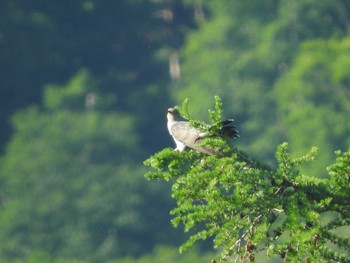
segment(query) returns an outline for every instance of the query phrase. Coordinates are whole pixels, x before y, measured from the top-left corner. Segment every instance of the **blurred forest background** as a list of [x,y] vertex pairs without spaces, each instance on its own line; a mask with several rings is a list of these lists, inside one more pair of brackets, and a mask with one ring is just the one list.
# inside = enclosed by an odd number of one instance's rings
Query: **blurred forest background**
[[[319,159],[302,171],[308,174],[320,177],[326,176],[326,167],[335,160],[334,150],[347,150],[350,145],[350,0],[266,0],[262,1],[214,0],[77,0],[73,1],[5,0],[0,2],[0,154],[0,262],[111,262],[115,263],[148,262],[208,262],[214,252],[204,246],[183,255],[178,255],[177,248],[186,237],[180,229],[172,229],[169,210],[175,205],[169,196],[171,184],[148,182],[143,176],[145,169],[142,163],[149,155],[174,144],[166,129],[166,109],[189,98],[192,118],[207,120],[207,110],[214,106],[214,95],[219,95],[223,100],[226,117],[235,118],[241,137],[235,145],[240,149],[273,167],[275,147],[281,142],[288,141],[294,154],[304,154],[313,146],[319,147]],[[259,262],[272,262],[273,260],[264,259]]]

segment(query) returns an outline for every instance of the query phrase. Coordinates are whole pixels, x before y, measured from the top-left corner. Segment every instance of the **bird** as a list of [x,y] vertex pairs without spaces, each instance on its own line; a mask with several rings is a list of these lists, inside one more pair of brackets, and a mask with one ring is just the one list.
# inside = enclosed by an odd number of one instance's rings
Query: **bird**
[[208,131],[203,131],[197,128],[191,126],[189,121],[181,117],[181,116],[178,110],[174,108],[169,108],[167,111],[167,127],[170,134],[173,138],[175,142],[176,146],[175,150],[181,152],[187,147],[188,147],[200,152],[211,155],[222,156],[222,152],[216,150],[208,147],[202,146],[200,142],[205,138],[216,136],[224,137],[229,138],[235,138],[239,137],[238,132],[233,124],[234,119],[228,119],[220,123],[221,127],[219,131],[216,132],[216,134],[211,133],[210,130],[214,128],[217,124],[210,127]]

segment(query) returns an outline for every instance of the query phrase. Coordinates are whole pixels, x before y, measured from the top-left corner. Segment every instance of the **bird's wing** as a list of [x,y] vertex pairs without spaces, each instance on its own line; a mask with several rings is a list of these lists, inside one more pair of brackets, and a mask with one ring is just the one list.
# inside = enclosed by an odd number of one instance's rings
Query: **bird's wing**
[[200,131],[190,126],[189,122],[185,121],[179,121],[174,123],[171,127],[171,131],[173,138],[183,143],[187,146],[191,148],[193,148],[197,140],[200,136]]
[[171,128],[171,132],[174,139],[181,142],[188,147],[207,154],[220,156],[222,153],[213,149],[211,149],[207,147],[199,146],[200,143],[203,138],[206,137],[206,134],[195,128],[190,126],[189,122],[185,121],[179,121],[175,123],[174,123]]

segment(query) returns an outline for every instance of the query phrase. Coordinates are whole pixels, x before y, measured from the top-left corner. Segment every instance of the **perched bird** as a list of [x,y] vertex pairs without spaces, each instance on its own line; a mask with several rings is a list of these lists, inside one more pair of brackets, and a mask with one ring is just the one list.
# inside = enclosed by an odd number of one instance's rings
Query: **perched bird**
[[[217,136],[233,138],[239,137],[238,132],[233,125],[233,119],[229,119],[221,122],[221,129],[216,133],[218,134],[213,134],[207,131],[202,131],[197,128],[191,127],[189,122],[180,116],[179,112],[174,108],[169,108],[167,115],[167,127],[176,144],[176,150],[181,152],[187,147],[197,150],[197,151],[212,155],[223,155],[222,153],[216,150],[206,147],[200,145],[201,140],[208,137],[213,136]],[[211,127],[214,128],[214,126]]]

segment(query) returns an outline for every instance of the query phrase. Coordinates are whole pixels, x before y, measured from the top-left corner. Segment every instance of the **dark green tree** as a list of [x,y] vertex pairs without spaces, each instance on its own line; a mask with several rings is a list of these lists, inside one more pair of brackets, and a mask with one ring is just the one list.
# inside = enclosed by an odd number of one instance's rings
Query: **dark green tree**
[[[146,159],[145,164],[155,169],[146,174],[147,179],[160,179],[173,182],[172,195],[178,205],[170,212],[173,216],[172,222],[174,226],[183,225],[185,232],[191,231],[190,238],[179,248],[183,252],[197,241],[213,237],[214,247],[221,250],[220,262],[251,262],[261,253],[278,256],[286,262],[350,262],[349,246],[350,247],[349,237],[341,233],[341,229],[350,226],[350,202],[348,197],[350,193],[350,152],[337,153],[338,159],[329,169],[329,178],[321,179],[303,174],[299,170],[299,166],[315,159],[317,149],[313,148],[308,154],[298,158],[290,158],[288,143],[282,143],[277,147],[276,156],[278,166],[273,169],[261,165],[233,147],[226,146],[223,150],[226,154],[222,157],[207,155],[191,150],[180,152],[167,148]],[[221,118],[222,108],[221,101],[217,99],[215,111],[210,111],[210,118],[213,124]],[[209,147],[216,147],[218,138],[214,140],[207,140],[205,144]],[[223,140],[220,145],[226,145]]]
[[[302,104],[310,89],[304,87],[301,74],[299,84],[291,84],[293,77],[290,73],[300,71],[299,54],[305,54],[306,42],[310,41],[331,43],[339,58],[347,57],[346,45],[350,22],[348,14],[350,10],[349,1],[343,0],[336,1],[326,0],[321,3],[317,0],[297,1],[224,1],[217,0],[209,1],[185,0],[189,4],[200,4],[206,17],[199,25],[198,29],[189,32],[181,53],[182,79],[171,92],[179,103],[187,97],[191,99],[191,112],[202,119],[206,118],[204,109],[210,108],[212,95],[219,95],[226,106],[226,113],[234,115],[245,135],[238,143],[261,160],[275,163],[272,157],[274,153],[273,146],[287,140],[293,145],[290,153],[297,155],[306,152],[305,147],[300,147],[301,141],[307,141],[314,145],[320,145],[320,159],[324,167],[319,166],[324,172],[326,166],[335,160],[331,153],[335,149],[346,150],[350,145],[340,133],[348,130],[346,121],[337,121],[337,128],[326,131],[323,129],[332,125],[327,123],[324,127],[320,116],[326,112],[330,117],[329,111],[337,112],[338,108],[329,109],[324,103],[324,98],[332,98],[334,104],[344,104],[335,94],[331,81],[323,81],[324,75],[322,71],[304,71],[303,74],[313,74],[306,77],[309,85],[313,86],[314,101],[319,108],[311,107],[306,108],[308,118],[301,118],[299,123],[293,122],[284,108],[290,106],[297,95],[300,99],[298,109],[302,115],[303,108]],[[328,48],[321,50],[317,48],[318,61],[334,65],[345,65],[326,74],[336,76],[337,72],[344,72],[342,81],[346,82],[347,69],[346,62],[333,63],[335,58]],[[322,139],[323,135],[306,132],[297,144],[292,137],[300,136],[306,123],[311,121],[312,115],[313,129],[317,130],[330,140],[338,139],[328,143]],[[314,176],[319,176],[318,171],[312,164]],[[329,154],[324,146],[331,146]],[[290,76],[280,83],[286,74]],[[348,115],[348,107],[346,111],[338,110]],[[329,82],[328,92],[324,92]],[[323,85],[322,91],[318,84]],[[311,148],[308,142],[307,149]],[[347,92],[345,98],[349,99]]]
[[[191,24],[191,14],[177,1],[145,1],[123,0],[113,2],[104,0],[54,1],[50,2],[39,0],[5,0],[0,2],[0,66],[2,74],[0,81],[0,103],[1,107],[0,116],[0,151],[1,153],[11,133],[10,122],[10,116],[18,109],[22,109],[32,104],[42,105],[42,95],[44,87],[47,83],[61,84],[66,82],[82,68],[86,68],[101,82],[98,88],[101,93],[113,93],[118,110],[131,112],[135,115],[140,114],[145,115],[139,120],[146,120],[149,116],[143,112],[149,101],[153,103],[154,116],[158,112],[156,107],[163,107],[168,104],[166,86],[169,79],[168,67],[169,53],[179,48],[183,41],[184,29]],[[171,14],[170,18],[164,17],[164,12]],[[137,122],[141,125],[145,126],[144,122]]]
[[350,125],[348,118],[350,111],[350,94],[348,86],[350,82],[349,60],[344,59],[350,55],[349,37],[341,39],[306,41],[301,47],[289,71],[277,81],[274,87],[274,92],[278,106],[278,112],[280,123],[286,129],[288,141],[293,145],[295,154],[300,154],[313,145],[317,145],[320,150],[317,161],[305,168],[305,172],[319,176],[328,176],[325,172],[325,167],[335,160],[332,152],[339,149],[346,151],[350,143],[348,134],[350,133]]
[[[165,227],[170,223],[163,217],[156,217],[154,212],[169,206],[162,185],[144,185],[143,168],[139,161],[144,154],[139,147],[134,123],[136,119],[124,113],[116,112],[105,113],[111,98],[101,95],[96,89],[96,80],[86,71],[81,71],[64,86],[49,85],[45,90],[44,109],[32,107],[16,114],[13,120],[15,132],[0,163],[1,200],[0,223],[0,252],[1,262],[26,262],[31,258],[45,258],[67,262],[78,260],[94,262],[103,262],[128,255],[137,255],[150,251],[157,241],[169,244],[177,239],[170,239]],[[158,199],[161,195],[164,202],[159,204]]]

